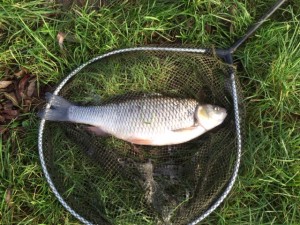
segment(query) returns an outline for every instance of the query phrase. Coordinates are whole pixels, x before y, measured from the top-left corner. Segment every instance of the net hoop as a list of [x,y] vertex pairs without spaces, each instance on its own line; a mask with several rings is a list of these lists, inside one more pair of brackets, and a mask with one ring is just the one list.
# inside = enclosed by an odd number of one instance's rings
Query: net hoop
[[[193,225],[197,224],[211,214],[224,200],[232,189],[237,177],[240,165],[241,157],[242,146],[241,125],[238,102],[240,101],[237,92],[237,88],[236,77],[233,69],[230,74],[230,77],[232,89],[233,104],[234,110],[235,126],[237,138],[237,154],[235,163],[232,175],[229,181],[227,186],[220,197],[201,215],[188,225]],[[201,54],[206,53],[210,50],[209,49],[201,48],[187,48],[165,47],[136,47],[132,48],[128,48],[112,51],[107,53],[96,57],[92,59],[78,67],[74,70],[60,83],[56,89],[53,94],[57,95],[64,86],[71,78],[77,74],[84,68],[90,64],[113,55],[137,51],[157,51],[176,52],[197,53]],[[66,210],[68,211],[76,218],[84,224],[88,225],[92,225],[92,223],[84,218],[71,208],[66,201],[65,201],[56,188],[52,180],[46,165],[43,148],[43,138],[45,123],[45,119],[42,119],[40,123],[38,135],[38,147],[39,157],[41,164],[43,172],[50,187],[52,191],[56,197]],[[47,103],[46,108],[50,108],[50,103]]]

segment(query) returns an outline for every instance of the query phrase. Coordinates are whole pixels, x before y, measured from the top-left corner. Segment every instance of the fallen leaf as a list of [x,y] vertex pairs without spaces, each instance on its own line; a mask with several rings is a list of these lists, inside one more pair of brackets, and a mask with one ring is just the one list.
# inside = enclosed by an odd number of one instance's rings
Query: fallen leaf
[[5,113],[4,118],[7,120],[12,120],[16,118],[17,116],[6,114]]
[[21,68],[21,70],[13,74],[17,77],[19,77],[23,76],[23,75],[28,73],[28,72],[25,68]]
[[10,116],[17,116],[19,114],[18,111],[19,110],[3,110],[3,114],[4,113]]
[[15,73],[16,78],[17,77],[21,77],[24,73],[24,71],[20,70],[19,72]]
[[18,106],[19,106],[18,102],[16,98],[16,96],[13,92],[9,93],[7,93],[5,92],[4,94],[7,99],[11,101],[13,105]]
[[8,68],[6,68],[4,72],[4,73],[7,78],[10,74],[10,69]]
[[25,105],[30,106],[32,101],[31,99],[26,99],[24,102]]
[[29,85],[27,89],[27,96],[30,97],[32,96],[35,90],[36,84],[36,79],[33,79],[29,81]]
[[[4,116],[0,115],[0,122],[4,122],[5,120]],[[1,130],[0,132],[1,134]]]
[[25,92],[24,94],[25,89],[25,85],[26,85],[30,77],[30,75],[28,74],[22,78],[19,82],[18,87],[18,93],[23,99],[25,96]]
[[12,192],[11,188],[7,188],[6,190],[5,201],[7,204],[7,205],[11,207],[12,205],[12,204],[11,198]]
[[3,109],[6,110],[12,109],[13,106],[12,102],[5,102],[3,105]]
[[12,81],[11,85],[9,85],[5,88],[5,92],[14,92],[16,90],[15,85],[16,81],[12,80]]
[[63,43],[66,36],[66,34],[62,32],[59,32],[57,35],[58,44],[59,44],[61,50],[63,50]]
[[12,84],[12,81],[0,81],[0,89],[3,89],[7,87],[11,84]]
[[29,111],[31,107],[32,101],[31,99],[26,99],[25,98],[24,103],[22,107],[23,114],[24,113],[30,112]]

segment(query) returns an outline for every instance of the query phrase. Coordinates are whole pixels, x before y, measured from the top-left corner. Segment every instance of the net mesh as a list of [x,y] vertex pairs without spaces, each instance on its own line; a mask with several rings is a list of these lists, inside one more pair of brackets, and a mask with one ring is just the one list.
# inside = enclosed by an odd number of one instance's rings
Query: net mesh
[[[169,96],[193,98],[202,103],[214,104],[226,108],[228,115],[221,125],[193,140],[179,145],[163,146],[146,146],[134,145],[110,136],[106,137],[95,136],[85,130],[84,125],[62,122],[54,122],[46,121],[44,129],[44,135],[42,147],[47,169],[54,185],[67,204],[81,216],[94,224],[186,224],[191,222],[207,211],[210,206],[220,198],[228,184],[233,172],[237,156],[237,139],[230,73],[230,66],[221,61],[211,53],[202,54],[189,52],[166,52],[154,51],[137,51],[115,54],[89,64],[80,71],[63,86],[59,94],[70,101],[82,105],[96,105],[119,101],[125,98],[133,98],[145,93],[158,93]],[[243,109],[239,114],[243,118]]]

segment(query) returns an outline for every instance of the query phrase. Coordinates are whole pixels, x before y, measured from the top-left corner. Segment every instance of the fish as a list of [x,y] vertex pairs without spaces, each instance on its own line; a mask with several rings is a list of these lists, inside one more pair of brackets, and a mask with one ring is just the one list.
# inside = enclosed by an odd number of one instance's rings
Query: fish
[[50,107],[39,113],[39,117],[51,121],[62,121],[85,124],[91,126],[87,129],[98,135],[110,135],[133,144],[157,146],[174,145],[190,141],[221,124],[227,116],[226,109],[219,106],[208,104],[201,104],[194,99],[190,98],[178,98],[166,96],[159,94],[148,95],[116,101],[107,102],[101,105],[95,106],[81,106],[73,104],[60,96],[46,93],[46,100],[50,102]]

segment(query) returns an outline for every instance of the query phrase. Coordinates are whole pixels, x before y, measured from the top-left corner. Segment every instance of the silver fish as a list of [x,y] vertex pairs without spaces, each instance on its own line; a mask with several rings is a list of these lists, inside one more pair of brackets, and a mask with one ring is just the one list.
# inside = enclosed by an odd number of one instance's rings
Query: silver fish
[[105,133],[134,144],[160,146],[184,143],[197,137],[217,126],[222,123],[227,115],[226,110],[220,107],[208,104],[201,105],[196,100],[192,99],[173,98],[160,95],[152,95],[104,104],[99,106],[88,106],[86,107],[73,105],[62,97],[48,93],[46,96],[52,106],[39,115],[46,120],[57,121],[66,121],[91,125],[90,130],[100,135]]

